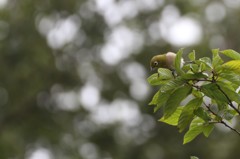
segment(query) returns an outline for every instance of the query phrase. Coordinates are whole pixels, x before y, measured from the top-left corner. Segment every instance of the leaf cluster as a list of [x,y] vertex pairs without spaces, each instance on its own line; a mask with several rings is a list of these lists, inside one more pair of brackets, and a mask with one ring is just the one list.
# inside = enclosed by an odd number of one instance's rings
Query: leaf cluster
[[[159,87],[159,90],[155,94],[149,104],[154,106],[154,113],[160,109],[163,109],[163,116],[158,120],[160,121],[175,126],[182,132],[186,129],[189,129],[185,132],[183,143],[187,143],[191,141],[200,134],[208,137],[214,128],[214,124],[222,124],[239,134],[240,134],[236,129],[229,125],[234,117],[240,114],[239,108],[240,100],[240,94],[238,93],[240,82],[240,54],[233,50],[226,50],[220,51],[217,49],[212,50],[212,58],[206,57],[196,59],[194,50],[188,54],[189,62],[186,62],[182,67],[181,64],[183,51],[181,48],[177,53],[175,61],[175,73],[165,68],[159,68],[157,73],[153,74],[147,79],[150,85]],[[230,58],[230,61],[224,62],[220,56],[221,54]]]

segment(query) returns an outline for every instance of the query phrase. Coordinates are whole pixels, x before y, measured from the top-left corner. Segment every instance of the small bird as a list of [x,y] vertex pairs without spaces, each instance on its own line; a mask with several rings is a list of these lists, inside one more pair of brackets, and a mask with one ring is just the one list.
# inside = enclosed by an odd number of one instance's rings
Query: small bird
[[[176,54],[172,52],[170,52],[163,54],[154,56],[151,60],[150,63],[150,69],[152,70],[158,68],[166,68],[172,70],[170,71],[174,71],[174,66],[176,55]],[[184,63],[183,59],[182,58],[181,65],[181,67]]]

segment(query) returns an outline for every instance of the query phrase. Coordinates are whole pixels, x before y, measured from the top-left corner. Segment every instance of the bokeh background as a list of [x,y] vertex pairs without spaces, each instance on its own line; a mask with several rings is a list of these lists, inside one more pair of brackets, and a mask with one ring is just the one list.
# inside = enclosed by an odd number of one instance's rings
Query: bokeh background
[[146,0],[0,0],[0,159],[7,159],[164,159],[187,159],[193,154],[201,159],[234,159],[239,158],[240,137],[233,132],[218,126],[207,140],[202,135],[188,145],[182,145],[183,134],[178,133],[177,129],[157,121],[161,116],[161,111],[154,114],[153,108],[147,105],[157,88],[149,86],[145,79],[150,75],[149,68],[149,61],[153,55],[170,51],[176,52],[179,48],[185,47],[184,56],[193,49],[197,52],[197,57],[211,56],[211,48],[225,49],[230,48],[240,52],[240,0]]

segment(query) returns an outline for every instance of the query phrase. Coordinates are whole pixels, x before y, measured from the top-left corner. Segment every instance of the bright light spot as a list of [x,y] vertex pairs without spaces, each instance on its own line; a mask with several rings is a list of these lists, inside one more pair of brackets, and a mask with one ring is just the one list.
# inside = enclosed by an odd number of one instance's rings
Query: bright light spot
[[109,65],[114,65],[118,63],[122,60],[123,57],[122,54],[119,49],[114,46],[110,45],[106,45],[102,48],[101,52],[101,56],[104,62]]
[[138,13],[138,11],[136,7],[137,7],[135,1],[121,1],[119,4],[119,6],[122,16],[126,18],[131,18],[135,17]]
[[136,62],[130,62],[132,63],[128,63],[123,66],[120,71],[122,74],[121,73],[121,78],[124,78],[121,80],[128,82],[135,82],[135,81],[140,79],[144,80],[146,77],[146,72],[144,67],[140,64]]
[[95,144],[91,143],[85,143],[79,148],[79,152],[82,157],[86,159],[95,159],[99,158],[98,151],[98,150]]
[[80,102],[85,109],[90,111],[94,109],[95,109],[95,108],[98,103],[100,99],[100,94],[99,90],[95,87],[91,85],[87,85],[83,87],[80,91],[80,93],[79,98]]
[[32,153],[28,159],[52,159],[52,155],[51,152],[47,149],[43,148],[39,148],[34,151]]
[[150,90],[150,88],[148,84],[143,80],[136,80],[135,82],[130,85],[130,93],[133,98],[137,100],[144,100],[147,96]]
[[178,46],[187,46],[199,43],[202,37],[202,31],[201,27],[199,23],[193,19],[189,18],[181,18],[178,20],[170,26],[169,27],[167,30],[167,36],[164,37],[165,39],[166,40],[173,45]]
[[99,106],[95,108],[91,115],[91,117],[95,123],[100,124],[112,124],[120,122],[121,123],[128,126],[132,126],[137,124],[139,123],[141,119],[141,115],[137,104],[135,102],[128,100],[115,99],[110,105],[108,104],[103,104],[97,105]]
[[112,32],[108,37],[107,39],[107,43],[102,47],[101,52],[101,57],[103,61],[107,64],[111,65],[115,65],[119,63],[122,59],[129,57],[132,53],[136,52],[142,47],[143,43],[143,36],[139,32],[130,29],[125,26],[120,26],[116,28],[115,28]]
[[47,36],[47,35],[51,29],[53,29],[55,24],[54,21],[55,20],[51,17],[45,17],[41,18],[41,19],[38,24],[38,29],[41,34],[45,36]]
[[163,39],[173,45],[178,46],[185,46],[192,45],[197,43],[201,41],[202,35],[202,29],[199,23],[199,22],[192,18],[188,17],[180,17],[180,14],[179,9],[172,5],[168,5],[170,6],[166,6],[162,12],[161,18],[159,22],[160,33]]
[[[176,6],[172,5],[167,5],[169,6],[165,6],[162,12],[161,17],[161,22],[165,24],[163,25],[167,25],[166,27],[168,28],[169,27],[180,18],[180,12],[178,8]],[[163,29],[162,27],[161,29]]]
[[148,28],[148,32],[151,38],[151,39],[155,40],[159,40],[161,37],[160,31],[159,28],[159,24],[156,22],[153,23],[152,22]]
[[79,108],[79,104],[77,100],[77,96],[75,92],[71,91],[73,92],[67,92],[57,93],[55,98],[59,108],[65,110],[74,110],[78,108]]
[[115,139],[118,144],[128,144],[129,142],[129,140],[134,142],[137,144],[141,144],[151,137],[151,133],[150,132],[155,126],[156,122],[154,118],[152,116],[148,115],[142,115],[141,122],[140,120],[138,124],[131,126],[123,125],[117,129],[115,130],[114,135]]
[[154,10],[158,8],[164,4],[164,0],[148,0],[126,1],[105,0],[104,0],[95,0],[96,4],[97,11],[103,16],[107,24],[111,27],[116,26],[116,25],[121,23],[124,19],[129,19],[134,17],[141,11],[147,11]]
[[233,8],[237,8],[238,9],[240,5],[240,0],[223,0],[226,5],[227,6]]
[[2,8],[6,6],[8,2],[8,0],[0,0],[0,8]]
[[211,3],[207,6],[207,7],[205,11],[206,15],[206,18],[211,22],[218,22],[224,19],[226,15],[226,10],[223,4],[218,2],[213,2]]
[[47,41],[50,47],[54,49],[58,49],[62,47],[66,44],[74,40],[79,30],[79,29],[81,22],[78,16],[70,16],[64,19],[60,19],[58,15],[49,15],[51,16],[41,18],[38,23],[38,29],[41,34],[47,37]]
[[75,17],[69,17],[69,18],[62,20],[57,21],[57,22],[52,30],[51,29],[47,37],[48,44],[51,45],[49,46],[55,49],[63,47],[66,44],[70,42],[74,39],[77,34],[80,23],[78,22],[80,21],[76,22]]
[[119,7],[118,6],[115,2],[114,0],[94,0],[96,1],[97,9],[98,9],[100,14],[102,14],[105,20],[109,26],[113,26],[121,22],[123,18],[122,14]]

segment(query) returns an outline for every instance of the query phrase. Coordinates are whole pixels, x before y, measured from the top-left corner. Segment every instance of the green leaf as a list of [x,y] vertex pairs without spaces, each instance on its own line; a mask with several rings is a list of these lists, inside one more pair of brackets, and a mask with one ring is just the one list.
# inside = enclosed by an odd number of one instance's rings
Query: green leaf
[[188,57],[191,61],[195,61],[195,50],[194,50],[190,53],[189,53]]
[[172,73],[173,72],[168,69],[162,68],[160,68],[159,67],[158,72],[159,79],[164,80],[173,79],[174,78]]
[[240,60],[240,54],[237,52],[231,49],[226,50],[220,51],[221,53],[235,60]]
[[153,74],[149,77],[147,79],[148,83],[153,86],[158,85],[163,85],[169,82],[169,80],[164,80],[159,77],[158,73],[155,73]]
[[172,90],[167,90],[169,91],[163,92],[159,91],[159,93],[157,101],[157,105],[154,109],[154,113],[155,112],[160,109],[160,108],[166,104],[166,102],[171,94]]
[[184,139],[183,144],[185,144],[191,141],[196,138],[199,134],[203,132],[204,128],[204,120],[198,117],[196,117],[191,123],[190,127],[186,134],[184,135]]
[[223,61],[219,55],[219,49],[213,49],[212,51],[213,55],[213,56],[212,60],[213,59],[212,63],[213,67],[215,70],[216,71],[220,70],[218,69],[222,67],[221,66],[223,63]]
[[223,64],[223,68],[228,70],[231,71],[236,72],[234,73],[240,74],[240,60],[232,60]]
[[200,91],[194,88],[192,91],[192,94],[194,97],[201,98],[205,95]]
[[208,57],[202,57],[204,58],[200,58],[199,61],[203,63],[200,64],[204,63],[206,67],[210,68],[214,67],[212,66],[212,62],[210,58]]
[[159,90],[153,97],[151,101],[148,105],[156,105],[157,103],[160,92]]
[[203,129],[203,133],[205,137],[208,137],[213,130],[214,129],[214,125],[212,124],[208,124],[204,126]]
[[219,81],[222,81],[222,79],[226,80],[232,83],[233,84],[237,85],[238,87],[240,85],[240,81],[239,78],[240,80],[240,75],[239,75],[227,70],[228,71],[222,71],[219,75]]
[[233,119],[233,117],[237,115],[237,112],[234,110],[223,110],[223,112],[221,116],[223,116],[221,117],[229,121]]
[[199,159],[199,158],[195,156],[191,156],[190,159]]
[[181,132],[189,125],[192,120],[194,116],[193,111],[194,113],[194,110],[201,106],[202,102],[203,102],[203,98],[195,98],[188,102],[189,103],[185,106],[184,106],[183,110],[179,118],[178,125],[179,131]]
[[199,71],[199,65],[197,64],[191,64],[190,66],[192,71],[195,73],[198,73]]
[[232,87],[230,86],[225,83],[221,82],[217,82],[217,84],[220,88],[228,97],[231,101],[236,101],[234,102],[240,103],[240,95],[234,91],[230,89]]
[[172,80],[169,80],[166,84],[161,87],[160,89],[162,92],[166,92],[166,91],[175,89],[183,85],[183,83],[184,85],[186,81],[180,77],[178,77]]
[[184,74],[183,70],[181,69],[183,61],[182,57],[183,51],[183,49],[180,49],[177,53],[175,61],[175,69],[178,75],[180,75]]
[[201,107],[200,107],[194,111],[194,114],[199,117],[205,121],[207,121],[211,120],[211,119],[206,111]]
[[201,88],[201,91],[207,96],[217,101],[228,103],[228,100],[224,94],[219,90],[218,86],[214,83],[210,83],[210,84],[203,85]]
[[193,79],[191,80],[197,80],[203,78],[208,78],[208,75],[204,73],[200,72],[198,73],[187,73],[183,75],[182,76],[183,79],[189,80]]
[[179,117],[183,109],[183,107],[178,107],[174,113],[169,117],[167,119],[163,117],[158,121],[160,121],[166,123],[170,125],[176,126],[178,123]]
[[192,88],[190,87],[192,86],[185,85],[187,86],[182,86],[173,91],[169,98],[168,99],[165,106],[164,107],[164,118],[166,119],[172,115],[180,104],[182,100],[186,98],[190,93]]

